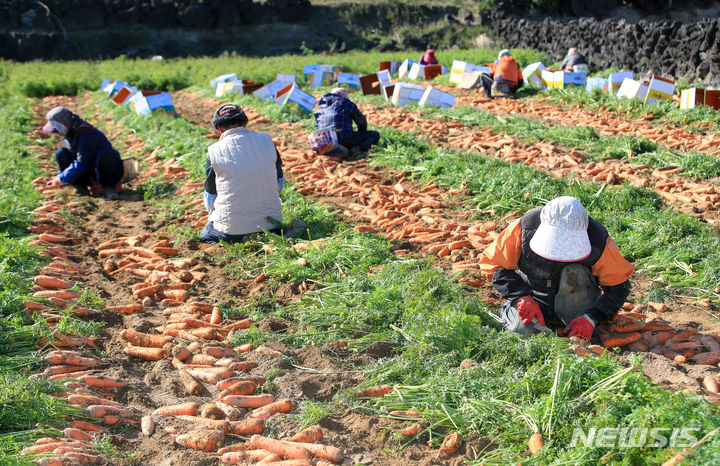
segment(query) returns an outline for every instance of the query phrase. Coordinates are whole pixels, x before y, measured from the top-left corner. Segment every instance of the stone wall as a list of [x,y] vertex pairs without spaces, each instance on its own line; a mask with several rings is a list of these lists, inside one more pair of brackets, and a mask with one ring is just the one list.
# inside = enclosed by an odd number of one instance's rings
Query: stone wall
[[641,21],[633,24],[620,20],[584,18],[567,20],[547,19],[541,21],[506,16],[499,11],[482,20],[492,31],[499,45],[506,47],[524,47],[537,49],[546,53],[552,62],[562,60],[569,47],[577,47],[587,58],[592,68],[597,69],[617,68],[650,74],[654,73],[669,77],[683,78],[691,81],[700,80],[720,86],[720,19],[716,18],[685,24],[675,21],[663,21],[659,22]]

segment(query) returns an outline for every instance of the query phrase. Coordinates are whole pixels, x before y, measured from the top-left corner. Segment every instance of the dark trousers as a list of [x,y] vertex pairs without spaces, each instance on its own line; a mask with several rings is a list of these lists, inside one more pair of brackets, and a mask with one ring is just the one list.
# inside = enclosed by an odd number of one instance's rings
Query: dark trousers
[[[212,221],[208,221],[201,233],[200,240],[205,243],[217,243],[221,240],[230,243],[243,243],[251,239],[254,235],[258,235],[260,233],[254,233],[237,235],[225,234],[215,229]],[[278,228],[267,230],[272,233],[280,235],[282,230]]]
[[[96,185],[100,185],[104,188],[115,188],[123,176],[123,167],[122,162],[119,158],[108,155],[98,154],[98,159],[95,167],[90,167],[74,181],[73,186],[90,187]],[[55,156],[60,172],[66,169],[78,158],[75,154],[64,146],[57,149]]]
[[[487,73],[483,73],[481,76],[482,81],[482,85],[486,96],[492,98],[492,94],[491,90],[494,80],[492,76]],[[510,88],[511,95],[514,95],[517,91],[523,84],[522,80]]]
[[339,141],[339,143],[349,149],[354,147],[358,147],[360,151],[364,152],[370,149],[370,147],[378,143],[380,139],[380,134],[376,131],[354,131],[351,136],[345,138]]

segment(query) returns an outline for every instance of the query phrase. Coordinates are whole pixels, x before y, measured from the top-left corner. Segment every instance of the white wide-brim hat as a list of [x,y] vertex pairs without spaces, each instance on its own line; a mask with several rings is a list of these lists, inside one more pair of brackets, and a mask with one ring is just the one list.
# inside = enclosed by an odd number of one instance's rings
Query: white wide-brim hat
[[587,258],[591,252],[591,247],[587,231],[589,221],[587,211],[575,197],[563,196],[554,199],[541,209],[541,222],[529,244],[532,251],[546,259],[562,262],[574,262]]

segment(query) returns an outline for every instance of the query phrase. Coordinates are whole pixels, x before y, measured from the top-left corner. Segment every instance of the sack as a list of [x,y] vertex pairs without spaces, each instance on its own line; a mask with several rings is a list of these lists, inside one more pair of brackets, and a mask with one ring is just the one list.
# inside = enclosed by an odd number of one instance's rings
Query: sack
[[511,83],[503,81],[494,81],[491,89],[491,93],[492,97],[509,97],[512,95],[511,90]]
[[119,183],[119,184],[123,184],[133,180],[138,176],[138,162],[136,158],[130,157],[122,160],[123,168],[123,176]]
[[321,155],[327,153],[339,145],[337,135],[335,130],[330,128],[316,131],[309,135],[308,139],[311,149],[317,154]]

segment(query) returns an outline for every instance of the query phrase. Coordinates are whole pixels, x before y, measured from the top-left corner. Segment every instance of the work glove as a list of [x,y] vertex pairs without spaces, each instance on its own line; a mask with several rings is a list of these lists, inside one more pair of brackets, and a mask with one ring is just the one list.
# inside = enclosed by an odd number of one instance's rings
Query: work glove
[[587,314],[576,318],[570,322],[564,330],[565,335],[568,337],[576,337],[587,340],[591,339],[595,326],[595,322],[593,318]]
[[528,324],[532,322],[533,318],[537,318],[538,323],[543,326],[545,326],[544,318],[538,304],[532,296],[524,296],[517,299],[515,303],[515,306],[521,319],[524,324]]

